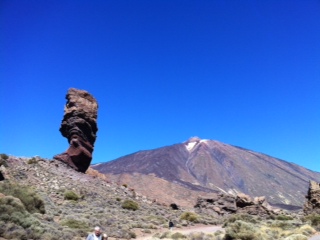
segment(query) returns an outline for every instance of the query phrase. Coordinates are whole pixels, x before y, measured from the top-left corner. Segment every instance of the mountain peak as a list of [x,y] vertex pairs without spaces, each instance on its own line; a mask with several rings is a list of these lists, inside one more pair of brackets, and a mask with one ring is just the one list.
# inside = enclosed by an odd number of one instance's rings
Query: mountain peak
[[210,141],[209,140],[198,138],[200,137],[194,136],[196,137],[192,137],[188,139],[188,140],[184,142],[184,144],[186,147],[188,151],[192,151],[199,143]]

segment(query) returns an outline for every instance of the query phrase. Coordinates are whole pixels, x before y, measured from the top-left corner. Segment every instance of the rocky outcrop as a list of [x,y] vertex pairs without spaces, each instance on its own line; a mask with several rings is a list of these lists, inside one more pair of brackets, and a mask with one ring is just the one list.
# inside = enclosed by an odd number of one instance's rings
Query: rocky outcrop
[[221,194],[214,194],[212,198],[207,198],[199,197],[195,206],[195,209],[200,213],[210,213],[214,215],[225,215],[233,213],[248,214],[252,215],[265,216],[276,214],[280,211],[279,210],[272,208],[268,203],[264,197],[258,197],[252,198],[246,194],[240,193],[235,196],[227,194],[219,193]]
[[320,183],[314,181],[310,181],[309,183],[309,187],[308,192],[306,197],[306,201],[304,205],[304,209],[303,209],[305,214],[309,214],[314,213],[320,214]]
[[70,88],[66,96],[67,102],[65,106],[63,119],[61,124],[60,131],[63,136],[67,138],[70,145],[66,152],[54,156],[54,159],[64,162],[74,169],[80,172],[86,172],[91,163],[95,140],[96,140],[97,124],[97,113],[98,105],[96,99],[86,91],[73,88]]

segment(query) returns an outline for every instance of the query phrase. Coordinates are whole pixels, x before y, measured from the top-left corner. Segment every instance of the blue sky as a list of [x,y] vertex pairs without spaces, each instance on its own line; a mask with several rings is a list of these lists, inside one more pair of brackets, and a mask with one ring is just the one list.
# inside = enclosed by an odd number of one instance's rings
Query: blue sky
[[320,0],[272,0],[264,1],[244,0],[240,1],[228,0],[193,1],[171,0],[135,1],[131,0],[109,1],[56,0],[52,1],[30,0],[1,0],[0,8],[0,152],[18,156],[41,156],[47,158],[64,151],[69,147],[67,141],[59,132],[67,90],[71,87],[88,90],[99,102],[97,141],[95,146],[93,163],[104,162],[141,150],[152,149],[182,142],[193,136],[215,140],[260,152],[297,164],[316,171],[320,171]]

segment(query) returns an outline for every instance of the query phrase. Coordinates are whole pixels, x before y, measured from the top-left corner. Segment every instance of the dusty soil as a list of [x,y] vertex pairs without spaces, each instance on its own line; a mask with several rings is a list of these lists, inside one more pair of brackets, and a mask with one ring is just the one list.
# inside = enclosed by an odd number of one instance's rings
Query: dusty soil
[[308,239],[311,240],[320,240],[320,233],[316,233],[315,235]]

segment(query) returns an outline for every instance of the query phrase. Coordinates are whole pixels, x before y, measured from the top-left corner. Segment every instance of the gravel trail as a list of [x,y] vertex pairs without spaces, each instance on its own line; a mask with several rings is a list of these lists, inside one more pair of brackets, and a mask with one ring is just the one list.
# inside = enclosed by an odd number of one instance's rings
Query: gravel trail
[[[221,231],[225,231],[224,230],[221,226],[214,226],[203,225],[199,226],[195,226],[182,228],[174,228],[172,231],[173,233],[178,232],[184,234],[188,234],[192,232],[201,232],[209,234],[209,233],[213,233],[219,230]],[[136,240],[145,240],[152,239],[152,236],[156,233],[151,233],[153,234],[146,234],[141,236],[137,236]],[[161,233],[163,233],[169,231],[168,229],[164,228],[156,232]]]

